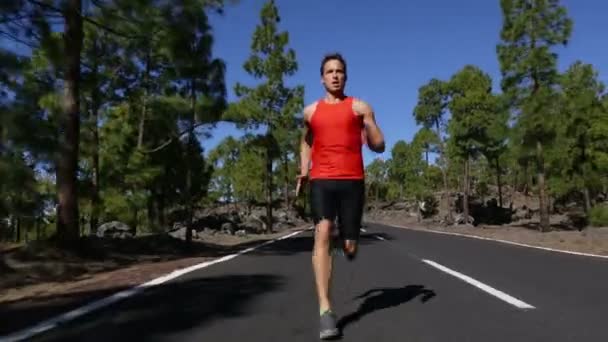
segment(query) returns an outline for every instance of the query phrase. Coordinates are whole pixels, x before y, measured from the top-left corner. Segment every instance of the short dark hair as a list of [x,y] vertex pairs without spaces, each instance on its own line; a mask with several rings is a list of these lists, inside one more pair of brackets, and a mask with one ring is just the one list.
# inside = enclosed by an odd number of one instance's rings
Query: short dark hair
[[328,61],[332,60],[336,60],[340,61],[343,66],[345,75],[347,67],[346,62],[342,55],[339,53],[329,53],[324,56],[321,63],[320,72],[321,76],[323,76],[324,70],[324,66]]

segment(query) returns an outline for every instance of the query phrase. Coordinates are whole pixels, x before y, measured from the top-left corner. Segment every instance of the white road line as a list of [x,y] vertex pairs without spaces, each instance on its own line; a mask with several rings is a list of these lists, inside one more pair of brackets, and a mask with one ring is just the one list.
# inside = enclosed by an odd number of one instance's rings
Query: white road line
[[[427,259],[422,259],[422,261],[436,268],[460,279],[500,299],[521,309],[534,309],[535,307],[492,287],[463,274],[448,268],[431,260]],[[373,236],[379,240],[386,241],[384,237],[374,234]],[[364,232],[368,232],[364,229],[360,230]]]
[[289,238],[312,228],[297,231],[240,251],[236,253],[213,260],[201,263],[181,269],[176,270],[170,273],[147,282],[119,292],[112,295],[90,303],[81,307],[43,321],[35,325],[5,336],[0,336],[0,342],[11,341],[21,341],[50,330],[77,318],[115,303],[119,301],[135,295],[146,289],[166,282],[188,273],[219,263],[227,261],[243,254],[245,254],[277,241]]
[[589,253],[580,252],[558,249],[547,247],[538,246],[521,243],[505,240],[478,236],[474,235],[451,232],[447,232],[429,229],[423,230],[419,229],[415,229],[400,225],[377,223],[385,226],[392,227],[407,229],[415,231],[427,232],[432,233],[464,237],[477,239],[482,240],[498,242],[513,245],[524,247],[556,252],[569,254],[582,256],[599,258],[608,259],[608,255],[601,255]]
[[[383,237],[375,234],[373,236],[378,239],[382,241],[386,241],[387,240]],[[359,229],[363,232],[367,232],[367,230],[363,228]]]
[[494,288],[463,274],[448,268],[431,260],[423,259],[422,261],[438,269],[456,277],[498,298],[521,309],[534,309],[535,307]]

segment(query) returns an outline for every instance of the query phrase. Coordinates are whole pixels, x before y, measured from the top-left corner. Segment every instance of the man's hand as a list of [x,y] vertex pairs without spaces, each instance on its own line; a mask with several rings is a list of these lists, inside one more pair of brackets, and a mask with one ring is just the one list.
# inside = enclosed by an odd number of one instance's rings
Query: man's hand
[[384,152],[385,146],[384,138],[383,134],[377,124],[376,125],[375,115],[371,106],[364,101],[357,99],[353,103],[353,110],[356,115],[362,117],[365,128],[364,141],[366,141],[370,149],[375,152],[380,153]]
[[375,125],[375,117],[372,108],[365,102],[361,100],[356,100],[354,101],[353,102],[353,109],[356,115],[362,117],[363,119],[363,123],[364,123],[366,127],[371,125]]
[[300,196],[299,195],[303,185],[305,184],[308,179],[308,175],[304,173],[301,173],[301,174],[297,176],[296,194],[296,198]]

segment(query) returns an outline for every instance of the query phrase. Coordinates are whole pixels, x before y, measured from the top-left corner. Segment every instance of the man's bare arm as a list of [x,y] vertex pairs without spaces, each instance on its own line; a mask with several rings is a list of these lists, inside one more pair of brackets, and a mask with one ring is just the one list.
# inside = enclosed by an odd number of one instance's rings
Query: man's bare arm
[[381,130],[377,124],[375,119],[375,115],[373,110],[369,104],[364,101],[360,100],[353,101],[353,108],[357,114],[362,116],[365,127],[366,136],[368,145],[371,150],[377,153],[382,153],[385,149],[385,143],[384,136]]
[[312,133],[309,127],[308,123],[316,107],[316,102],[306,107],[303,112],[304,116],[304,126],[300,141],[300,175],[308,175],[310,164],[311,159]]
[[309,169],[311,158],[311,147],[309,143],[311,134],[307,124],[306,123],[300,140],[300,175],[307,175]]

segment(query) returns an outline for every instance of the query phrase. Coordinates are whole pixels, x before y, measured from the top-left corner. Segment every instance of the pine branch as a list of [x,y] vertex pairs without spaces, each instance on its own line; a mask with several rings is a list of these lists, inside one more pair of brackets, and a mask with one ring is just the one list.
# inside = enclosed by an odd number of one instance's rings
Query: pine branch
[[32,17],[31,15],[27,14],[20,14],[22,15],[8,16],[0,20],[0,25],[2,25],[7,24],[12,22],[21,20],[23,19]]
[[136,25],[140,25],[144,22],[133,20],[135,19],[133,18],[129,18],[119,15],[120,11],[119,10],[107,8],[101,1],[97,0],[91,0],[91,4],[98,8],[103,12],[111,13],[114,17],[126,22],[130,22],[132,23],[135,21]]
[[179,139],[185,134],[195,130],[199,127],[210,123],[208,122],[200,122],[195,124],[190,128],[186,129],[175,135],[174,135],[157,147],[153,149],[149,150],[140,150],[141,152],[146,153],[152,153],[157,152],[161,150],[173,142],[174,140]]
[[[84,16],[80,13],[81,18],[85,21],[99,28],[116,35],[125,38],[130,38],[128,39],[136,38],[136,36],[131,36],[127,34],[117,31],[94,20],[89,17]],[[39,6],[45,9],[56,12],[63,13],[61,9],[51,5],[35,0],[26,0],[31,3]]]
[[0,36],[4,35],[5,36],[9,38],[9,39],[13,41],[24,45],[32,49],[36,49],[38,46],[29,42],[25,41],[11,33],[4,31],[0,30]]

